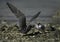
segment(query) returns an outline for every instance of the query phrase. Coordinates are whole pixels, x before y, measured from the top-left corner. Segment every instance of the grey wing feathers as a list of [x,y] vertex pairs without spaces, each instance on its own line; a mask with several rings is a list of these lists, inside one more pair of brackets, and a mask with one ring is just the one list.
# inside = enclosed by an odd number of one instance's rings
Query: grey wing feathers
[[22,33],[24,33],[24,32],[26,29],[26,18],[24,14],[11,4],[9,3],[7,3],[7,4],[9,8],[12,12],[12,14],[13,12],[15,16],[19,19],[19,23],[20,27]]
[[9,8],[12,12],[12,14],[13,12],[18,19],[20,16],[24,16],[24,14],[14,6],[11,4],[7,2],[7,4]]
[[41,12],[42,11],[39,12],[33,16],[30,20],[30,22],[31,22],[38,17]]

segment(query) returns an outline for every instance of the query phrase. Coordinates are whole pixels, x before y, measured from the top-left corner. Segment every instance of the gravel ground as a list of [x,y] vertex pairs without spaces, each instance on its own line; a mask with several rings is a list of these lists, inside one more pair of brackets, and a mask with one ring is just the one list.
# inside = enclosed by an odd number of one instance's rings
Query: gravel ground
[[[35,35],[27,35],[23,36],[24,35],[20,33],[20,30],[19,32],[16,26],[9,26],[11,27],[2,25],[1,27],[0,25],[0,42],[60,42],[60,30],[52,31],[50,31],[45,33],[41,32],[43,33],[39,33]],[[38,30],[34,29],[32,29],[28,34],[33,32],[33,34],[36,32],[38,32]],[[39,32],[40,32],[41,31],[39,31]]]

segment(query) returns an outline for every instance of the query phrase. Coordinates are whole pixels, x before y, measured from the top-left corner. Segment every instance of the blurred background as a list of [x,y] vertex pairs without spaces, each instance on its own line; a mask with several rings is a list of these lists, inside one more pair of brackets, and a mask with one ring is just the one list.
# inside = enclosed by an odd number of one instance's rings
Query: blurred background
[[2,20],[3,22],[3,20],[7,21],[8,24],[13,23],[18,23],[18,19],[16,17],[10,10],[6,4],[6,2],[8,2],[15,6],[17,8],[23,13],[24,13],[27,19],[27,23],[33,15],[40,11],[41,11],[41,13],[39,17],[33,21],[33,23],[36,22],[47,23],[60,24],[60,0],[0,0],[0,24]]

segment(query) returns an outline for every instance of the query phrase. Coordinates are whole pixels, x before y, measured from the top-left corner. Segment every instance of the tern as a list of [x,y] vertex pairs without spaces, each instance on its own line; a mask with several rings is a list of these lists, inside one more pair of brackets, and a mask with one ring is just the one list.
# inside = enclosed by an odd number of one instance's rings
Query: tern
[[28,26],[26,22],[26,18],[25,14],[24,14],[14,6],[8,2],[7,1],[7,5],[14,15],[19,19],[19,23],[20,31],[21,33],[25,34],[29,32],[31,30],[32,26],[30,23],[35,19],[38,17],[41,12],[41,11],[34,15],[30,20],[30,22]]

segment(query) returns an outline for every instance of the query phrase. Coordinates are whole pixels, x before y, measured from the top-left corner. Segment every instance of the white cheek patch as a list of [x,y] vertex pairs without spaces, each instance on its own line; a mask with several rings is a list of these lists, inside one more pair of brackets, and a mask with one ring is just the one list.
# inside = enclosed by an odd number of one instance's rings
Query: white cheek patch
[[41,25],[39,25],[39,28],[41,28]]
[[39,29],[41,28],[41,25],[35,25],[36,28]]

